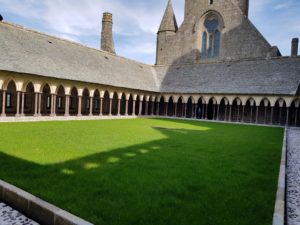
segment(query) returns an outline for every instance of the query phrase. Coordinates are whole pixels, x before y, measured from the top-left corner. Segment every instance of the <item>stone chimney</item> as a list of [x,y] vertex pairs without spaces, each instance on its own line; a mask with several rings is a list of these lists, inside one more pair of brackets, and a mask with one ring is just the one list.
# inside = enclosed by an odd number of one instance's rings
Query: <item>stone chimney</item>
[[102,25],[101,40],[101,49],[104,51],[111,52],[109,53],[116,54],[114,47],[113,34],[112,30],[113,26],[113,21],[112,14],[108,12],[104,12],[106,13],[103,13]]
[[293,57],[297,57],[298,55],[298,49],[299,39],[297,38],[293,38],[292,40],[291,55]]

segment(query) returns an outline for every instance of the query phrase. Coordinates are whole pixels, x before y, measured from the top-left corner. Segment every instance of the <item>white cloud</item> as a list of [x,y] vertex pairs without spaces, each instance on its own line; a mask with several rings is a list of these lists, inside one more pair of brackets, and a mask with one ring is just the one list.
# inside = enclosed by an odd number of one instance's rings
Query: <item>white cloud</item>
[[[152,60],[147,63],[154,63],[156,44],[156,33],[160,24],[165,8],[167,4],[167,0],[107,0],[4,0],[0,0],[1,10],[7,13],[23,18],[32,25],[38,22],[39,26],[34,28],[72,41],[81,42],[86,45],[98,46],[100,36],[102,13],[106,11],[112,12],[114,16],[114,30],[117,50],[123,55],[127,57],[133,57],[139,60]],[[297,22],[300,18],[298,11],[300,7],[299,0],[287,0],[283,2],[282,0],[250,0],[250,18],[271,43],[275,45],[279,44],[280,48],[285,54],[289,54],[290,44],[290,40],[292,36],[299,35],[300,30],[300,26]],[[173,0],[173,4],[178,22],[181,25],[184,15],[184,4],[185,0]],[[283,10],[289,7],[289,10]]]

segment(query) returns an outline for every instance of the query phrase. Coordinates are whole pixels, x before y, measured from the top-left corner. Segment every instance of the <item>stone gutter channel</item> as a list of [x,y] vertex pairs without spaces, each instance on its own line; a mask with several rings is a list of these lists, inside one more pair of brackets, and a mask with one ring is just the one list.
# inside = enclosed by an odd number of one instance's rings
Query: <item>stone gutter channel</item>
[[[282,155],[278,183],[278,187],[273,218],[273,225],[300,225],[300,129],[294,129],[299,132],[289,137],[290,131],[289,129],[285,129],[282,151]],[[36,223],[18,214],[17,214],[21,219],[27,222],[22,224],[31,224],[35,225],[38,223],[42,225],[94,225],[84,220],[61,209],[38,198],[12,185],[0,180],[0,206],[7,208],[6,212],[15,213],[18,211],[12,212],[12,207],[37,222]],[[287,148],[289,144],[288,141],[292,142],[293,147],[298,149],[296,156],[292,156],[292,161],[298,165],[293,167],[294,171],[290,169],[291,180],[287,179],[286,173],[287,175],[287,155],[291,157],[294,152],[289,152]],[[288,198],[288,209],[287,211],[288,215],[286,217],[286,198]],[[292,183],[288,185],[291,197],[287,192],[287,181]],[[17,223],[4,223],[4,225],[19,224]],[[299,214],[295,217],[295,212]],[[293,198],[291,202],[289,198]],[[297,190],[291,189],[296,188]]]

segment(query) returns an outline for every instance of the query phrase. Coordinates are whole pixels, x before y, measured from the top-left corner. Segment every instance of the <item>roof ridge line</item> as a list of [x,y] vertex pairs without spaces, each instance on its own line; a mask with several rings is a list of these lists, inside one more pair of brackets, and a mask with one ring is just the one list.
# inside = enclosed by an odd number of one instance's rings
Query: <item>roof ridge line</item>
[[123,56],[118,55],[107,52],[100,49],[97,49],[77,42],[60,37],[55,36],[48,34],[47,33],[38,31],[31,28],[28,28],[21,25],[9,22],[4,21],[3,20],[0,24],[3,24],[15,27],[19,29],[21,29],[25,31],[30,32],[48,37],[52,38],[69,43],[82,47],[86,48],[103,53],[115,57],[123,59],[129,61],[144,65],[146,66],[153,67],[154,65],[138,61],[133,59],[127,58]]

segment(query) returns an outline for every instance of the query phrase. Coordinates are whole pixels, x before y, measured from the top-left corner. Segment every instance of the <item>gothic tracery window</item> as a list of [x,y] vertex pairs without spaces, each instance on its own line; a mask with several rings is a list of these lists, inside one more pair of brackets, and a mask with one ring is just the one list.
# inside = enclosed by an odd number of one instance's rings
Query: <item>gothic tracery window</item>
[[214,17],[213,18],[209,18],[205,20],[204,25],[204,30],[202,36],[202,49],[201,53],[202,57],[209,58],[219,57],[220,47],[220,33],[219,29],[220,25],[218,19]]

